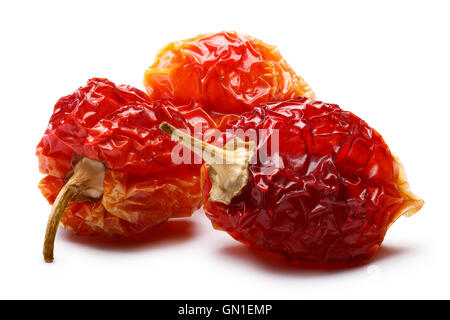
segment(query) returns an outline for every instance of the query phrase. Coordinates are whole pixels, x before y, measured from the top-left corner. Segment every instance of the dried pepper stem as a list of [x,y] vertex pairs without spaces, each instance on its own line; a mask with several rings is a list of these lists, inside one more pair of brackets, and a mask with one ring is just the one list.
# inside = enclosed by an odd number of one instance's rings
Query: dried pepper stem
[[48,220],[47,227],[44,244],[43,254],[45,262],[53,262],[54,258],[54,243],[58,227],[63,215],[66,208],[70,201],[74,196],[78,194],[78,191],[76,186],[70,184],[66,184],[61,190],[56,199],[51,212]]
[[53,262],[54,258],[54,243],[59,224],[64,214],[65,209],[73,198],[76,197],[84,200],[89,199],[95,200],[101,198],[103,194],[103,182],[106,170],[106,168],[103,163],[86,158],[82,158],[76,165],[70,178],[59,193],[53,205],[48,221],[44,243],[43,253],[45,262]]
[[208,172],[212,185],[210,193],[209,201],[222,202],[220,203],[229,204],[233,198],[240,194],[242,190],[247,184],[249,175],[248,169],[249,161],[253,156],[255,147],[253,142],[245,142],[239,138],[235,138],[226,144],[224,148],[217,147],[195,138],[179,130],[166,122],[162,122],[160,126],[161,130],[186,147],[204,159],[208,166]]

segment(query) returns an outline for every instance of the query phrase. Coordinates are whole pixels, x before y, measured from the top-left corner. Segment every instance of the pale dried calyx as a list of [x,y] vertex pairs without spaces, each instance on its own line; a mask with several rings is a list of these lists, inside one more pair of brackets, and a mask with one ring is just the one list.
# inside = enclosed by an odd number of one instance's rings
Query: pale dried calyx
[[81,201],[90,200],[99,200],[103,195],[103,182],[106,171],[106,166],[101,162],[83,157],[75,166],[69,179],[59,193],[53,205],[48,221],[44,244],[43,254],[45,262],[52,262],[54,258],[54,243],[57,230],[66,208],[73,197]]
[[164,121],[160,126],[161,130],[172,137],[176,141],[182,144],[204,159],[208,166],[208,172],[212,186],[210,192],[209,201],[220,202],[229,205],[232,199],[240,194],[247,183],[249,175],[248,166],[255,152],[255,147],[253,142],[245,142],[239,138],[235,138],[227,143],[223,149],[212,145],[191,136],[177,129],[168,123]]
[[424,201],[414,194],[412,192],[410,188],[407,180],[406,173],[404,167],[400,161],[399,158],[394,155],[393,156],[396,164],[398,168],[399,173],[397,182],[400,189],[405,196],[405,202],[403,206],[399,211],[398,216],[404,215],[408,217],[413,215],[423,207]]

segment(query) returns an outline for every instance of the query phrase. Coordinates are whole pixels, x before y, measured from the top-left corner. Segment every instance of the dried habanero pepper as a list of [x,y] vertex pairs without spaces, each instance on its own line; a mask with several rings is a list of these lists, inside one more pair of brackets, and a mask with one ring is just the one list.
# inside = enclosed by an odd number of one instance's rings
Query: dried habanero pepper
[[[128,86],[118,86],[105,79],[94,78],[70,95],[60,99],[56,104],[47,129],[37,148],[40,171],[48,175],[38,184],[42,193],[53,206],[47,230],[44,252],[45,261],[52,261],[54,239],[59,222],[81,235],[121,236],[134,234],[161,223],[170,218],[187,216],[200,207],[201,201],[199,179],[200,165],[175,165],[171,160],[171,153],[174,143],[157,128],[161,121],[171,121],[191,133],[197,122],[207,128],[212,121],[204,112],[202,108],[192,105],[176,108],[169,102],[150,102],[145,92]],[[186,108],[185,115],[180,114]]]
[[[303,96],[314,99],[315,95],[307,83],[292,70],[275,46],[268,45],[257,39],[233,32],[222,32],[214,34],[203,34],[191,39],[170,43],[159,52],[153,65],[146,70],[144,78],[144,84],[149,95],[153,99],[165,99],[173,101],[177,104],[186,104],[193,99],[200,102],[218,122],[227,114],[239,115],[261,102],[286,100],[292,98]],[[229,115],[224,119],[235,118]]]
[[[248,245],[281,254],[294,261],[346,265],[351,265],[369,259],[380,246],[389,227],[401,215],[411,216],[423,206],[423,201],[411,193],[402,165],[390,151],[380,134],[352,113],[341,110],[337,105],[299,98],[283,102],[266,103],[243,115],[228,127],[237,130],[253,130],[259,137],[264,131],[264,139],[237,144],[231,152],[203,143],[193,151],[203,155],[207,163],[202,169],[204,209],[215,228],[226,231],[234,238]],[[249,163],[249,159],[263,148],[271,152],[271,145],[266,142],[277,131],[279,139],[277,159],[282,166],[264,165],[260,158],[256,163]],[[162,130],[188,146],[193,144],[189,137],[167,124],[161,124]],[[218,164],[207,154],[214,154],[234,160],[226,164]]]

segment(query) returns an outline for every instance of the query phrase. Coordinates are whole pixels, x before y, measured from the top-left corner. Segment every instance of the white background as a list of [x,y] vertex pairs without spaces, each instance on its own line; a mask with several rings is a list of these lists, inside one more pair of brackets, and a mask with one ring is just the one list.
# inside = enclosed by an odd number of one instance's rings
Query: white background
[[[71,1],[2,1],[0,5],[0,131],[1,143],[0,298],[141,298],[180,299],[215,298],[232,299],[363,298],[450,298],[450,248],[449,175],[450,69],[450,7],[448,1],[242,1]],[[306,270],[259,255],[233,240],[225,233],[214,230],[200,211],[191,220],[166,224],[150,234],[123,242],[102,242],[79,238],[61,229],[56,239],[56,259],[54,264],[44,264],[41,253],[43,237],[50,207],[36,187],[42,176],[38,171],[35,147],[44,131],[56,100],[82,85],[91,77],[107,77],[118,84],[125,83],[141,88],[144,70],[152,63],[158,49],[169,42],[203,33],[232,30],[257,37],[268,43],[277,45],[288,62],[311,86],[321,100],[336,103],[360,116],[380,132],[405,165],[413,191],[425,200],[425,207],[413,217],[399,219],[389,231],[382,248],[370,263],[361,267],[339,271]]]

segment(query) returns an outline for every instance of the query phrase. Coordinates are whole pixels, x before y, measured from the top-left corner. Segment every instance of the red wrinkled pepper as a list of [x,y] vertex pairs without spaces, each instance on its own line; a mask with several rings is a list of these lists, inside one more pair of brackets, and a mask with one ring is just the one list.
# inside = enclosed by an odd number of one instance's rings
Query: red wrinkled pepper
[[[198,141],[197,153],[202,154],[207,163],[202,169],[204,210],[215,228],[226,231],[234,238],[248,245],[281,254],[291,260],[316,263],[350,265],[370,259],[381,244],[388,228],[401,215],[411,216],[423,206],[423,201],[411,193],[402,165],[389,149],[381,135],[352,113],[341,110],[337,105],[300,98],[294,100],[262,104],[228,125],[229,130],[254,130],[258,140],[235,145],[230,159],[235,159],[226,165],[216,164],[208,156],[208,152],[223,157],[229,152]],[[271,148],[266,144],[277,130],[279,137],[277,160],[284,165],[276,167],[262,163],[260,157],[256,163],[249,162],[253,154],[257,154],[263,148]],[[167,124],[162,124],[161,129],[187,146],[194,145],[191,138]],[[265,132],[265,137],[261,140],[261,132]]]
[[203,34],[194,38],[170,43],[159,52],[153,65],[146,70],[144,78],[144,84],[151,99],[163,99],[173,101],[177,104],[187,104],[193,99],[201,103],[218,123],[222,120],[234,119],[233,115],[237,115],[250,110],[259,103],[277,100],[283,100],[303,96],[314,99],[315,94],[304,80],[296,74],[282,57],[275,46],[268,45],[255,38],[233,32],[221,32],[214,34]]
[[[49,223],[44,254],[47,261],[53,261],[53,242],[59,220],[66,227],[81,235],[118,236],[134,234],[161,223],[170,218],[187,216],[200,207],[201,201],[199,182],[199,173],[200,165],[186,164],[175,165],[171,160],[171,153],[175,143],[157,128],[161,121],[170,121],[191,133],[195,125],[201,123],[203,128],[214,127],[214,123],[199,105],[193,103],[189,105],[176,107],[168,102],[150,101],[145,93],[129,86],[118,86],[105,79],[94,78],[88,81],[87,85],[60,99],[56,104],[47,129],[37,148],[40,171],[48,175],[39,183],[39,188],[50,203],[54,203],[58,195],[60,204],[55,204]],[[53,211],[63,209],[58,219]],[[70,201],[72,197],[77,201]]]

